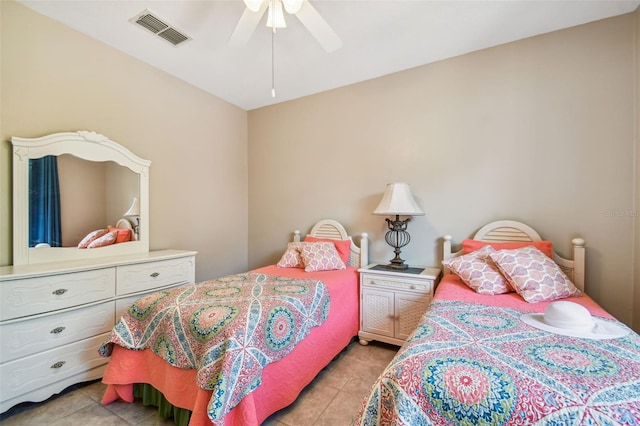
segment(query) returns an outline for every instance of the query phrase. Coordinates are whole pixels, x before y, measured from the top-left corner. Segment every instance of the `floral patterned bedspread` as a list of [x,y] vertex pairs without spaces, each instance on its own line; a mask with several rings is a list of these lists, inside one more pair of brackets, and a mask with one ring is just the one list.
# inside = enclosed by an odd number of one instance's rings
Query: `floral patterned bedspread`
[[374,385],[355,422],[359,425],[579,425],[640,425],[640,337],[632,332],[625,337],[609,340],[589,340],[556,335],[536,329],[518,319],[524,311],[456,301],[438,301],[433,303],[418,327]]
[[173,366],[186,369],[197,369],[197,383],[201,388],[214,391],[207,412],[214,424],[222,424],[225,416],[245,396],[260,385],[263,368],[268,364],[279,360],[292,351],[296,344],[309,334],[312,328],[322,324],[328,316],[330,303],[329,293],[325,285],[319,281],[270,276],[256,273],[245,273],[158,292],[141,298],[133,304],[112,331],[109,340],[100,349],[101,354],[109,356],[113,343],[132,350],[150,349]]

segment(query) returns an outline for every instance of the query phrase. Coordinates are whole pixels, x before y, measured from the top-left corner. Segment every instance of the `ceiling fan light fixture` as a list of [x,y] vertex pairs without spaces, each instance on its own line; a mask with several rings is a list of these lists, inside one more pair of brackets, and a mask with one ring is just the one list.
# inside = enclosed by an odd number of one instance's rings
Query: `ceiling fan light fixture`
[[290,14],[294,14],[298,12],[301,8],[304,0],[282,0],[285,10]]
[[281,0],[269,0],[268,17],[266,26],[272,28],[286,28],[286,24],[284,19],[283,6]]
[[253,12],[257,12],[260,8],[264,0],[244,0],[244,2],[247,8]]

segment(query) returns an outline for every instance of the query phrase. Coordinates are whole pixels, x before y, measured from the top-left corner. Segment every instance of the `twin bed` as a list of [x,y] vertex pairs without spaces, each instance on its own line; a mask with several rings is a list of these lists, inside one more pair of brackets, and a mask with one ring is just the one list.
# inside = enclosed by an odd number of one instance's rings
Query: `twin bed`
[[[315,225],[308,236],[320,241],[333,240],[343,250],[346,267],[341,269],[308,272],[299,267],[280,267],[272,265],[243,274],[176,289],[171,295],[156,294],[136,302],[112,333],[114,341],[102,348],[112,355],[102,381],[108,385],[102,403],[107,403],[120,399],[131,402],[134,398],[134,387],[147,383],[144,392],[154,395],[158,390],[170,405],[189,411],[171,408],[182,423],[193,425],[259,425],[271,414],[291,404],[306,385],[350,343],[358,331],[358,268],[367,264],[367,235],[362,234],[359,248],[340,224],[332,220],[322,220]],[[311,310],[292,298],[296,293],[315,294],[311,304],[320,305],[320,312],[324,319],[312,318]],[[212,296],[211,306],[191,308],[186,301],[194,298],[192,291],[197,288]],[[247,311],[235,312],[238,292],[251,292]],[[233,316],[240,329],[235,335],[225,331],[218,332],[218,326]],[[197,368],[180,367],[181,358],[202,357]],[[212,347],[199,354],[194,344],[211,341]],[[292,350],[288,342],[304,332],[309,332]],[[323,282],[325,295],[312,284],[318,281]],[[208,336],[214,334],[226,337],[221,342]],[[140,341],[147,339],[150,347],[143,349]],[[166,330],[156,331],[162,321],[167,325]],[[323,310],[327,294],[331,304]],[[296,233],[293,244],[299,244],[300,236]],[[248,287],[241,288],[239,282],[250,283]],[[280,277],[275,281],[268,281],[266,277]],[[178,336],[167,336],[172,329]],[[264,297],[258,298],[255,292],[262,292]],[[136,316],[146,321],[137,323]],[[284,351],[287,355],[276,361]],[[176,321],[181,316],[182,324]]]
[[[463,242],[463,251],[451,253],[451,237],[444,237],[444,265],[454,267],[456,274],[446,270],[427,313],[404,345],[375,383],[356,420],[356,425],[586,425],[636,425],[640,420],[640,337],[614,319],[584,293],[584,240],[573,239],[573,260],[564,259],[553,252],[551,243],[543,241],[533,229],[519,222],[499,221],[481,228],[472,240]],[[490,258],[497,270],[514,280],[519,291],[497,292],[492,276],[483,276],[479,264],[472,265],[468,259],[477,261],[485,243],[496,247]],[[586,308],[592,316],[567,315],[556,318],[567,322],[553,321],[558,306],[567,306],[565,302],[574,302]],[[524,260],[531,251],[534,244],[553,258],[539,257],[545,265]],[[550,283],[556,292],[565,291],[560,305],[552,300],[558,295],[545,291],[545,280],[550,273],[554,278]],[[557,266],[576,286],[558,285]],[[525,257],[514,256],[514,250],[525,253]],[[597,320],[596,328],[588,320]]]
[[[636,424],[640,418],[640,337],[610,316],[584,293],[584,240],[573,239],[573,259],[563,259],[532,228],[518,222],[500,221],[485,226],[455,254],[451,250],[451,237],[445,237],[443,248],[445,272],[426,315],[372,388],[354,422],[359,425]],[[336,248],[348,246],[345,269],[309,273],[299,267],[269,267],[176,290],[175,301],[165,303],[159,294],[138,302],[129,310],[132,316],[147,317],[145,325],[122,323],[113,332],[111,359],[103,380],[108,386],[103,403],[120,399],[132,402],[135,384],[145,384],[150,392],[160,392],[173,406],[188,410],[189,425],[258,425],[274,412],[292,403],[301,391],[358,333],[358,268],[367,264],[367,237],[364,233],[358,248],[339,223],[325,219],[314,226],[310,235],[324,241],[335,241]],[[240,290],[239,281],[250,282],[248,293],[264,292],[265,298],[253,300],[243,320],[240,334],[231,334],[205,351],[204,369],[179,367],[177,359],[194,357],[193,343],[217,332],[217,327],[234,307],[175,311],[168,308],[183,307],[196,290],[223,298]],[[577,337],[545,331],[522,320],[527,313],[543,313],[558,295],[587,309],[606,335],[592,336],[588,330],[577,330]],[[487,287],[486,265],[478,268],[477,260],[503,268],[498,271],[516,280],[519,273],[529,279],[515,292],[508,286],[500,290],[497,280]],[[280,304],[273,305],[267,287],[286,293],[290,311],[305,312],[303,318],[278,316]],[[155,327],[163,321],[175,335],[154,340],[148,348],[134,347],[130,341],[160,334]],[[324,307],[316,317],[289,296],[303,288],[317,306]],[[522,256],[532,256],[535,261],[509,267],[509,259],[500,255],[511,254],[513,249]],[[295,334],[301,339],[294,349],[284,342]],[[261,336],[267,347],[250,342],[249,336]],[[266,325],[257,325],[257,317],[263,318]],[[278,359],[279,344],[286,348]],[[158,309],[148,319],[151,306]],[[311,286],[321,280],[324,286]],[[263,279],[265,286],[254,286]],[[275,282],[264,280],[276,276]],[[181,315],[188,321],[178,322]],[[551,286],[546,280],[552,274]]]

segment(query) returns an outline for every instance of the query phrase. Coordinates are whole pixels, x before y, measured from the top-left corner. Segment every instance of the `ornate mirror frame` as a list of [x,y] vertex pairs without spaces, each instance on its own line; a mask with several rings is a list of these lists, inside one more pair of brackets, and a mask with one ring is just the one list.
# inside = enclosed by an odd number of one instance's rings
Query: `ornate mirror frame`
[[[28,138],[12,137],[13,153],[13,265],[19,265],[88,259],[149,252],[149,169],[151,162],[138,157],[122,146],[103,135],[87,131],[50,134],[39,138]],[[139,176],[139,198],[140,208],[138,240],[94,249],[78,249],[73,247],[39,248],[29,248],[29,160],[49,155],[61,155],[68,154],[85,160],[97,162],[112,161],[131,170]]]

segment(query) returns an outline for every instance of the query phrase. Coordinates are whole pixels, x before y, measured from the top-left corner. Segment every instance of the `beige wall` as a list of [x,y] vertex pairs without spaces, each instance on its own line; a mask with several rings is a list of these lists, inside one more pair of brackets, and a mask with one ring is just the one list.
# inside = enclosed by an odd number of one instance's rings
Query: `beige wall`
[[11,136],[33,137],[61,131],[90,130],[101,133],[120,143],[139,156],[152,161],[150,176],[150,248],[155,249],[171,248],[198,250],[196,278],[201,279],[247,270],[247,113],[238,108],[14,2],[4,1],[0,3],[1,17],[1,49],[0,88],[1,92],[0,201],[0,265],[11,264],[11,147],[9,141]]
[[634,15],[626,15],[469,54],[324,93],[249,112],[249,267],[276,261],[285,248],[285,234],[297,227],[306,232],[317,219],[329,217],[342,221],[351,233],[369,232],[371,260],[386,262],[393,254],[384,241],[385,224],[383,218],[371,214],[380,199],[386,182],[407,181],[426,216],[414,218],[408,226],[413,240],[401,253],[410,264],[437,265],[440,260],[440,237],[450,233],[457,244],[488,221],[506,218],[525,221],[553,242],[560,255],[570,256],[570,240],[579,235],[587,240],[587,291],[603,306],[626,323],[631,324],[633,285],[633,217],[616,214],[633,208],[634,174]]

